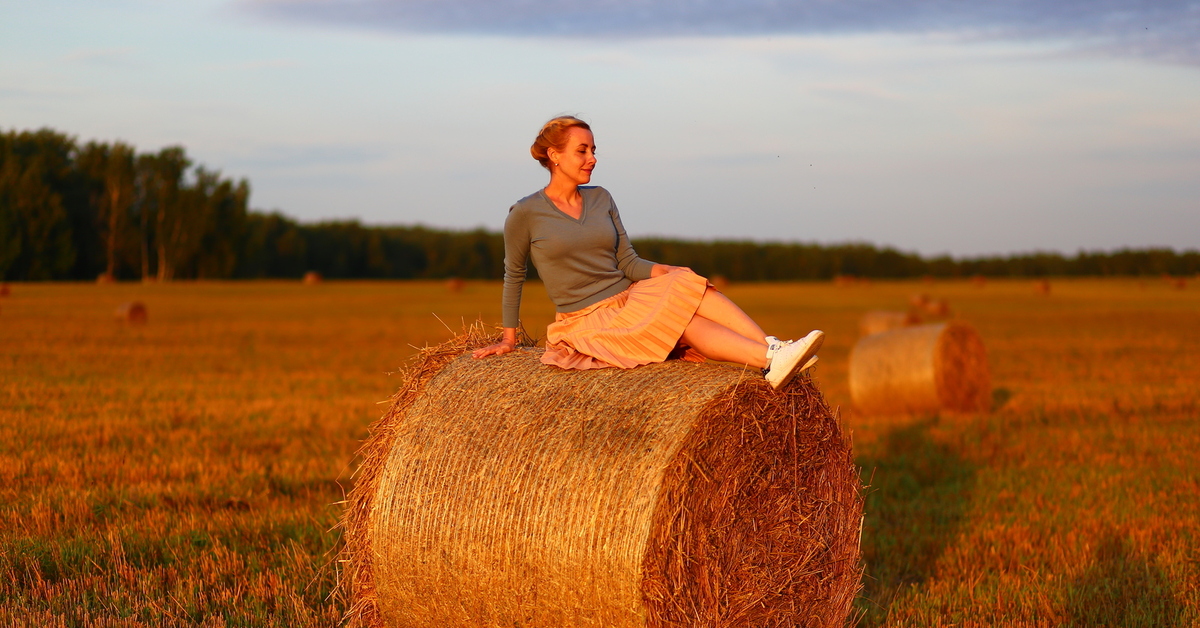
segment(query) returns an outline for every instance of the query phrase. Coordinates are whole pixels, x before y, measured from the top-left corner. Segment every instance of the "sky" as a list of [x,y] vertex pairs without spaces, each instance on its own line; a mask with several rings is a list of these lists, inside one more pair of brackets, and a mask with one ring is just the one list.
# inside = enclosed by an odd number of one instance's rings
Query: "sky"
[[254,209],[276,210],[304,221],[353,218],[368,223],[500,230],[510,204],[546,185],[547,175],[527,151],[544,121],[565,112],[585,118],[595,130],[599,162],[592,181],[613,193],[630,235],[823,243],[864,242],[927,255],[967,256],[1150,247],[1200,249],[1200,1],[1026,0],[556,0],[0,0],[0,130],[50,128],[87,140],[125,141],[146,152],[182,144],[196,163],[251,182]]

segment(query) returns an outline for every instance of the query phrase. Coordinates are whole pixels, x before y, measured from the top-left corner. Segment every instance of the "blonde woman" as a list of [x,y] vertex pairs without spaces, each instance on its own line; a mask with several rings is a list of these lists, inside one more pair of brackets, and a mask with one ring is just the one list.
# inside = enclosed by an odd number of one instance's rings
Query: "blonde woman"
[[798,341],[782,342],[768,335],[742,310],[691,269],[650,262],[637,256],[629,241],[612,198],[604,188],[588,185],[597,162],[595,141],[589,124],[567,115],[546,122],[531,148],[531,155],[550,172],[549,185],[511,206],[504,230],[503,340],[473,352],[475,359],[507,353],[515,349],[522,289],[530,260],[534,264],[557,311],[555,322],[549,326],[542,362],[567,369],[630,368],[675,357],[696,360],[705,358],[757,367],[775,389],[814,364],[825,334],[817,329]]

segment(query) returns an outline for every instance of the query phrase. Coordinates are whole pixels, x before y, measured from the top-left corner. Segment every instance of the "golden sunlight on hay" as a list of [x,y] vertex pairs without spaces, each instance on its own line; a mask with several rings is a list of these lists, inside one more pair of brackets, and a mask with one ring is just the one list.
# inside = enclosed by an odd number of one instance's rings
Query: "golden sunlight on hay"
[[132,324],[145,324],[148,320],[148,312],[146,306],[140,302],[135,301],[123,303],[117,307],[114,313],[117,320],[122,322],[126,322]]
[[920,316],[914,311],[897,311],[877,310],[865,313],[860,320],[860,334],[865,336],[918,325],[922,322]]
[[302,280],[304,284],[310,285],[319,284],[324,280],[322,274],[316,271],[307,271]]
[[990,372],[983,342],[974,328],[960,322],[950,322],[906,328],[863,337],[854,347],[850,355],[849,372],[850,391],[854,406],[865,414],[897,414],[930,412],[945,410],[969,412],[988,410],[991,399]]
[[363,449],[363,461],[344,521],[352,620],[368,626],[656,627],[661,626],[844,626],[860,581],[861,488],[848,441],[811,378],[798,378],[782,391],[772,391],[758,375],[731,366],[674,361],[626,370],[563,371],[539,363],[540,350],[526,347],[504,356],[475,361],[463,352],[491,341],[479,334],[424,351]]

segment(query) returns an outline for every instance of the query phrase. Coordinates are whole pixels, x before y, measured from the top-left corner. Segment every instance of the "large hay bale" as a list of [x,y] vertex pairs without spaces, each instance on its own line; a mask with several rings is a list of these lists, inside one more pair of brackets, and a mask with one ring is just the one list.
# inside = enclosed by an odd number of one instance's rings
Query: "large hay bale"
[[115,311],[115,316],[118,321],[125,322],[132,324],[145,324],[148,320],[148,312],[146,307],[142,302],[135,301],[120,304]]
[[922,322],[920,316],[914,311],[892,311],[878,310],[865,313],[860,320],[860,333],[864,336],[918,325]]
[[904,414],[946,410],[968,412],[989,410],[991,401],[990,372],[983,343],[978,333],[969,325],[959,322],[948,322],[900,329],[861,338],[852,350],[849,365],[850,390],[853,403],[858,410],[868,414]]
[[370,626],[508,627],[843,626],[859,586],[862,498],[848,440],[810,377],[799,377],[781,391],[773,391],[759,376],[731,366],[674,361],[627,370],[563,371],[540,363],[538,349],[524,348],[504,356],[475,361],[462,351],[483,344],[462,339],[424,353],[382,419],[373,426],[344,520],[352,623]]

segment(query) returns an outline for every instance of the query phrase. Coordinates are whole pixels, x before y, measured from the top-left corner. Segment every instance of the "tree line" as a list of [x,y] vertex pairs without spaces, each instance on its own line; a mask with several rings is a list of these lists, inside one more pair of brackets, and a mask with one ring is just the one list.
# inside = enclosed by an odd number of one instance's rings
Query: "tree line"
[[[51,129],[0,132],[0,280],[30,280],[296,278],[312,270],[332,278],[499,278],[503,271],[503,235],[485,230],[455,231],[416,226],[366,226],[354,220],[303,223],[282,214],[249,209],[250,182],[226,179],[219,171],[195,164],[181,145],[143,154],[124,142],[78,142],[75,138]],[[1200,272],[1200,251],[1160,248],[1074,254],[1038,253],[957,259],[948,256],[928,257],[863,243],[829,245],[743,241],[691,241],[657,238],[634,239],[634,247],[647,259],[691,267],[699,273],[737,281],[818,280],[844,275],[878,278],[991,276],[1002,277],[1152,275],[1188,275]]]

